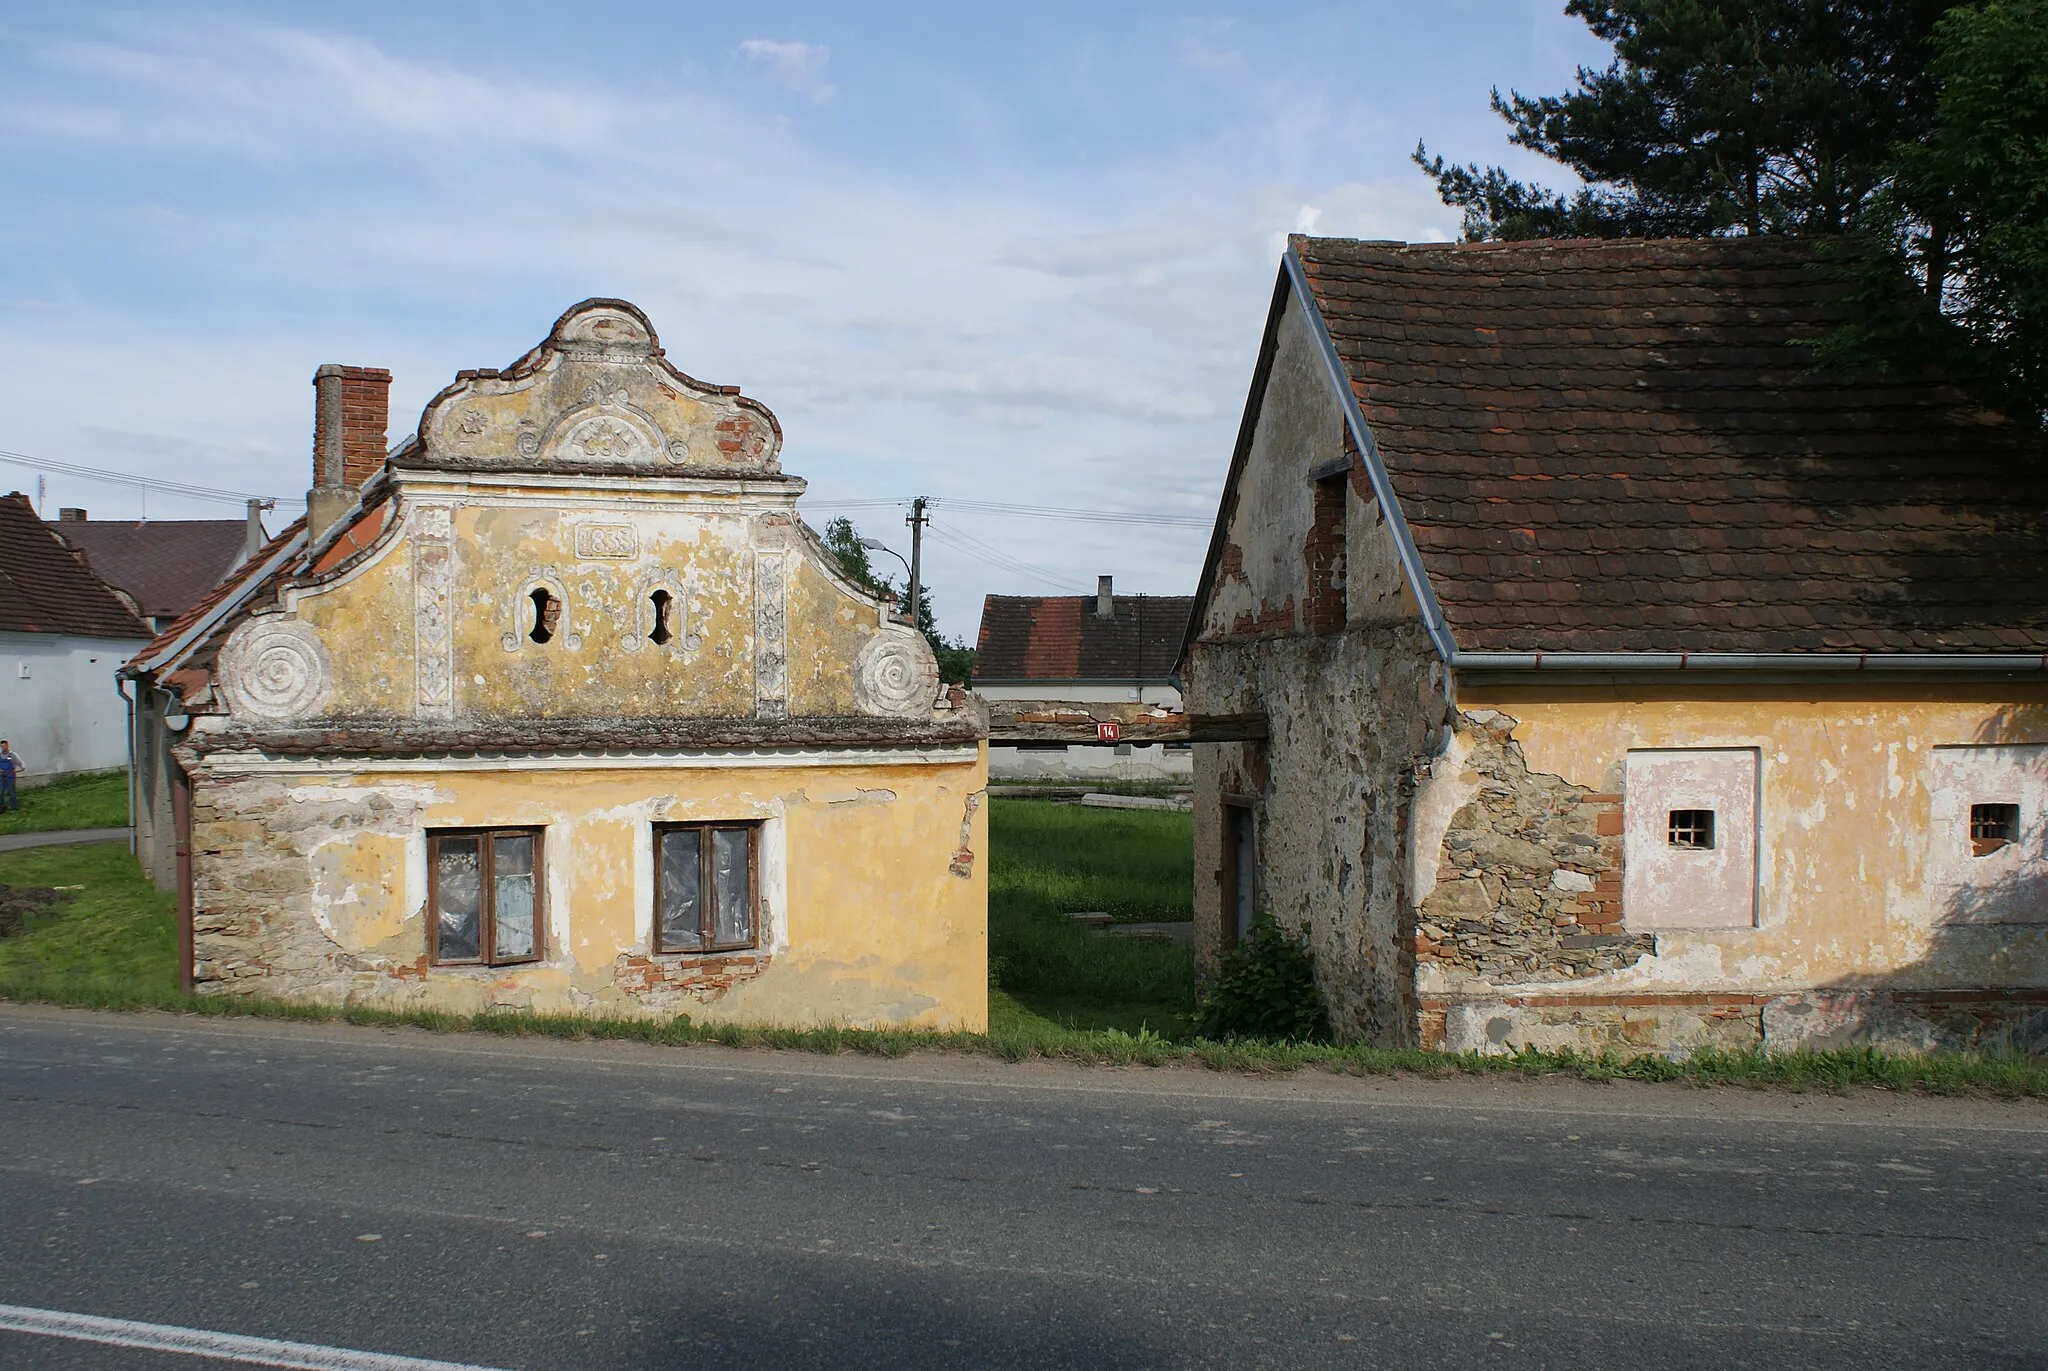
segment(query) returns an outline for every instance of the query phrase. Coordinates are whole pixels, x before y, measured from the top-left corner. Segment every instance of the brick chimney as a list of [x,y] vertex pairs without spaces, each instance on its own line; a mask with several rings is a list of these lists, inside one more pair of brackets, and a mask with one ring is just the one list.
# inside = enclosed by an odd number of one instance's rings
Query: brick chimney
[[314,484],[308,498],[308,533],[317,540],[351,506],[360,487],[382,468],[386,456],[390,374],[387,369],[326,364],[318,368],[313,379],[316,395],[313,465]]
[[1097,617],[1107,619],[1114,617],[1114,608],[1112,587],[1113,579],[1110,575],[1099,575],[1098,580],[1096,611]]
[[88,521],[86,509],[77,507],[59,507],[58,516],[60,522],[84,522]]

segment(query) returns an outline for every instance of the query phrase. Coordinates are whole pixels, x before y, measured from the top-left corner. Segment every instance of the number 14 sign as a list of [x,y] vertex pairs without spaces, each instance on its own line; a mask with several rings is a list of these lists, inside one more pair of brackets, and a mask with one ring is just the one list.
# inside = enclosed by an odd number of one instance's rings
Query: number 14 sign
[[1099,741],[1105,743],[1115,743],[1119,741],[1121,736],[1121,726],[1119,722],[1113,721],[1097,722],[1097,733]]

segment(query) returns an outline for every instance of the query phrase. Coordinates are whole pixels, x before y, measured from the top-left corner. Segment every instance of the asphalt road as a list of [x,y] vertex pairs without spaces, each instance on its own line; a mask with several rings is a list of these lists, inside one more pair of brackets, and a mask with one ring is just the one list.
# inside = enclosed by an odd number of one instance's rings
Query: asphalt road
[[[1654,1086],[1232,1078],[1191,1071],[1092,1070],[925,1057],[899,1061],[523,1041],[0,1007],[0,1305],[502,1368],[893,1367],[2048,1367],[2048,1106],[2020,1103],[1832,1098]],[[0,1331],[0,1367],[187,1371],[225,1360]],[[260,1365],[396,1366],[282,1359]]]

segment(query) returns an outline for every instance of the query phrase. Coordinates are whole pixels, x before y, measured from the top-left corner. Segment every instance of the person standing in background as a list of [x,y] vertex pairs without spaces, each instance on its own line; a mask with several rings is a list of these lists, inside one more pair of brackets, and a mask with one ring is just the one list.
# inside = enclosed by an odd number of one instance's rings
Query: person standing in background
[[20,759],[12,751],[8,740],[0,738],[0,812],[20,809],[17,793],[17,778],[23,769]]

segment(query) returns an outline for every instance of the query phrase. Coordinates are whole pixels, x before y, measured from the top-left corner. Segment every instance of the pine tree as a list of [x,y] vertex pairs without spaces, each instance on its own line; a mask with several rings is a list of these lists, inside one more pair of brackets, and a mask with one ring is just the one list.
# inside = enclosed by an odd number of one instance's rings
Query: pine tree
[[1504,169],[1451,165],[1419,144],[1413,157],[1435,179],[1445,204],[1464,210],[1466,238],[1697,236],[1733,233],[1840,234],[1862,227],[1891,171],[1894,148],[1931,128],[1936,100],[1931,34],[1950,0],[1572,0],[1565,9],[1614,46],[1615,60],[1604,70],[1580,68],[1577,89],[1560,96],[1492,95],[1493,108],[1510,125],[1510,140],[1570,167],[1586,185],[1569,195],[1514,179]]

